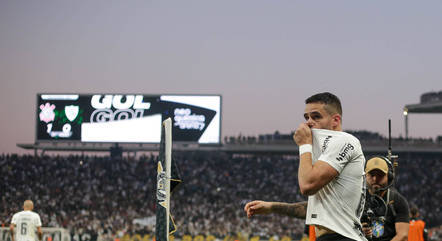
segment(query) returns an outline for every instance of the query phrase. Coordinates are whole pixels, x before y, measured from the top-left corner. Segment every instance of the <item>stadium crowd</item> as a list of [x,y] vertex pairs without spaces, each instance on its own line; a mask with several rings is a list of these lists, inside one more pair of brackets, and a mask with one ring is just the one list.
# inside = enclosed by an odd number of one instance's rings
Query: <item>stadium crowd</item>
[[[133,219],[155,217],[156,160],[156,156],[150,154],[135,158],[130,157],[112,161],[109,157],[85,156],[50,156],[38,157],[27,155],[12,155],[2,154],[0,158],[0,188],[1,192],[0,221],[4,227],[9,225],[12,214],[20,210],[22,201],[28,198],[34,200],[36,212],[41,215],[43,226],[63,227],[74,233],[87,232],[110,238],[120,237],[126,233],[135,233],[144,234],[153,232],[154,226],[133,224]],[[178,164],[183,182],[173,193],[171,205],[172,214],[178,227],[177,236],[185,235],[210,234],[220,238],[240,232],[246,237],[258,235],[262,237],[279,236],[287,236],[299,239],[304,229],[304,221],[280,216],[259,216],[248,219],[242,210],[246,202],[257,199],[273,201],[301,201],[306,199],[298,190],[297,178],[298,156],[229,154],[220,152],[183,152],[174,154],[174,160]],[[440,206],[442,198],[440,156],[427,154],[423,155],[409,154],[400,159],[395,186],[407,199],[409,203],[416,204],[429,227],[439,227],[442,223]]]
[[[279,132],[280,131],[276,131],[272,134],[263,134],[256,136],[244,136],[240,134],[237,136],[226,136],[224,139],[224,143],[229,144],[267,144],[272,143],[289,144],[293,144],[293,132],[284,134]],[[376,132],[369,131],[363,130],[345,130],[345,132],[352,134],[360,140],[362,144],[378,145],[385,146],[389,139],[385,137]],[[414,146],[418,145],[433,146],[442,146],[442,135],[438,135],[435,139],[429,138],[411,138],[407,139],[403,137],[392,138],[393,145],[399,145],[403,146],[405,145]]]

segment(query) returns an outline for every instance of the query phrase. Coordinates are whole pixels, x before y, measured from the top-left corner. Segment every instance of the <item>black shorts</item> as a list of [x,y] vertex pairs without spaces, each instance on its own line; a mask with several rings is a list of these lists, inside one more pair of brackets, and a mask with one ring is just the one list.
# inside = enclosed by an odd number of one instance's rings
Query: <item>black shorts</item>
[[316,237],[316,241],[354,241],[354,240],[341,235],[336,233],[332,233],[334,234],[324,234],[317,238]]

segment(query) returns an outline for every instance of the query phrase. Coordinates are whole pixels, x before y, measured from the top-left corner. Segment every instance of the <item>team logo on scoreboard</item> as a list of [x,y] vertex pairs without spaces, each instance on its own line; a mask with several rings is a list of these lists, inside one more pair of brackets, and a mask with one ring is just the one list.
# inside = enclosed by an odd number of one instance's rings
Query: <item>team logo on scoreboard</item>
[[67,106],[65,106],[65,111],[66,117],[67,117],[70,122],[71,120],[71,122],[75,120],[79,112],[79,106],[71,105]]
[[55,114],[54,109],[56,108],[54,104],[51,104],[47,102],[45,105],[40,105],[40,107],[41,111],[39,115],[41,121],[48,123],[54,121],[55,117]]
[[185,142],[197,142],[202,144],[219,143],[220,139],[221,117],[221,97],[214,95],[155,95],[133,94],[86,94],[82,95],[70,94],[38,94],[36,109],[37,134],[36,141],[45,140],[63,140],[89,142],[118,142],[141,143],[159,143],[161,136],[161,121],[169,117],[172,119],[172,127],[174,131],[173,140]]

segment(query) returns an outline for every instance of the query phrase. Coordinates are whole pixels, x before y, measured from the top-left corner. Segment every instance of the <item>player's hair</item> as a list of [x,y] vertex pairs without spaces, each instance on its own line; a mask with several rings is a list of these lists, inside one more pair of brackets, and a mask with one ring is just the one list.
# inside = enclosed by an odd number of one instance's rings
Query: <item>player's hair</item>
[[325,105],[324,108],[328,113],[332,115],[334,114],[338,114],[342,116],[342,108],[341,103],[338,97],[335,95],[329,92],[322,92],[324,93],[320,93],[310,96],[312,97],[307,98],[305,102],[306,104],[313,103],[322,103]]

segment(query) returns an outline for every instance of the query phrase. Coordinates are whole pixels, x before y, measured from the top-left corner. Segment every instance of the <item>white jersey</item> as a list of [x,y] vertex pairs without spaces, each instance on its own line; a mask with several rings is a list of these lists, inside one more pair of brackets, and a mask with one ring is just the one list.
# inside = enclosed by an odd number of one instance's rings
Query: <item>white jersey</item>
[[366,240],[361,228],[360,218],[364,207],[365,199],[365,185],[364,170],[365,160],[359,140],[353,136],[345,132],[320,129],[312,129],[313,141],[313,152],[312,154],[313,164],[319,160],[325,162],[338,171],[339,175],[322,188],[315,194],[308,197],[308,201],[306,223],[325,227],[339,234],[354,240]]
[[32,211],[22,211],[13,215],[13,217],[11,223],[16,225],[15,226],[15,240],[18,241],[36,241],[37,239],[36,233],[37,229],[37,227],[41,227],[41,221],[40,216],[36,213]]

